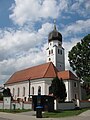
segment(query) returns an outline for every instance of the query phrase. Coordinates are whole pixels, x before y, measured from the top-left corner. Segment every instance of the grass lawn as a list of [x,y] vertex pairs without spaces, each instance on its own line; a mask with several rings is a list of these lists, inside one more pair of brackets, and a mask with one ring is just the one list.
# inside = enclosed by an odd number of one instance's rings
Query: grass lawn
[[[73,110],[68,110],[60,111],[48,112],[44,112],[43,115],[44,118],[55,118],[66,117],[79,115],[81,113],[89,109],[87,107],[87,109]],[[14,113],[19,113],[23,112],[32,111],[30,109],[24,110],[26,109],[20,110],[22,109],[8,110],[1,110],[0,108],[0,112]]]
[[82,109],[80,110],[71,110],[59,111],[51,112],[47,112],[43,113],[43,117],[48,118],[53,118],[66,117],[79,115],[81,113],[89,109]]

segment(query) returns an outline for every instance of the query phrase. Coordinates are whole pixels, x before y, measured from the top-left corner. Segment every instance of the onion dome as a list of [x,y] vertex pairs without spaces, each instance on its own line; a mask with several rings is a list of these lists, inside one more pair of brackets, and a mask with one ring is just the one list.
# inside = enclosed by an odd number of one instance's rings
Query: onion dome
[[49,33],[48,38],[48,42],[49,42],[56,40],[60,40],[58,41],[62,42],[62,37],[61,33],[57,31],[56,26],[56,24],[54,24],[54,30],[53,31]]

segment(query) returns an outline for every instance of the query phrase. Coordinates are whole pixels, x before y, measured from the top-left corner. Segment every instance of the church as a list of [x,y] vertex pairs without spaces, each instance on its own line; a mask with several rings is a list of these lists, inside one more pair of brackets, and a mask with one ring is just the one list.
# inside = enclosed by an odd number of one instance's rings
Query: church
[[9,79],[5,84],[6,89],[7,88],[10,88],[12,95],[14,99],[15,100],[20,99],[24,101],[28,101],[31,97],[33,95],[38,95],[38,90],[40,90],[42,96],[43,95],[49,95],[49,88],[51,85],[53,78],[58,77],[58,78],[62,78],[64,83],[66,87],[67,97],[66,96],[66,101],[72,101],[74,99],[81,99],[80,81],[77,78],[70,70],[65,70],[65,57],[64,48],[62,46],[62,37],[61,33],[57,30],[56,25],[57,24],[54,24],[54,28],[52,32],[49,33],[48,38],[48,48],[46,49],[47,55],[47,62],[43,64],[42,64],[18,71],[15,72]]

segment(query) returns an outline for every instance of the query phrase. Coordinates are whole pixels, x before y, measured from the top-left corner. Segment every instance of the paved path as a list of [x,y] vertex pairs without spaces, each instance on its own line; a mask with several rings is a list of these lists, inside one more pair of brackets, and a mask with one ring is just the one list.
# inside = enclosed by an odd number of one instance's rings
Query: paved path
[[[33,113],[27,112],[22,114],[20,113],[21,114],[16,114],[8,113],[0,112],[0,120],[39,120],[40,118],[36,118],[36,116],[29,115],[34,113],[32,112]],[[87,111],[83,113],[78,116],[71,117],[61,118],[41,118],[43,120],[90,120],[90,110]]]
[[26,112],[16,113],[19,115],[23,115],[32,116],[36,116],[36,111],[30,111]]
[[84,117],[85,116],[89,116],[90,118],[90,110],[88,110],[84,112],[79,115],[80,116]]
[[0,120],[11,120],[9,119],[0,117]]

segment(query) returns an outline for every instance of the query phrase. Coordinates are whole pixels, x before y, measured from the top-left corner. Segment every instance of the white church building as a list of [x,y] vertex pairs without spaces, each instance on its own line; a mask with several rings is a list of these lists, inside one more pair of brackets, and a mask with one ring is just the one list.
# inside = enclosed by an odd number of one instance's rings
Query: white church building
[[21,70],[14,73],[5,84],[6,89],[7,87],[10,88],[12,95],[15,100],[20,99],[22,99],[24,101],[28,101],[28,98],[30,98],[32,94],[33,95],[37,95],[38,93],[38,89],[42,90],[41,91],[41,95],[49,95],[49,88],[51,85],[52,80],[57,76],[60,78],[62,78],[65,84],[66,88],[67,96],[66,101],[72,101],[72,99],[81,99],[80,85],[80,81],[77,78],[71,71],[67,70],[65,70],[65,61],[64,48],[62,46],[62,37],[61,33],[57,31],[56,26],[54,23],[54,28],[52,32],[49,33],[48,38],[48,47],[46,51],[47,51],[47,62],[44,64],[43,64],[36,66]]

